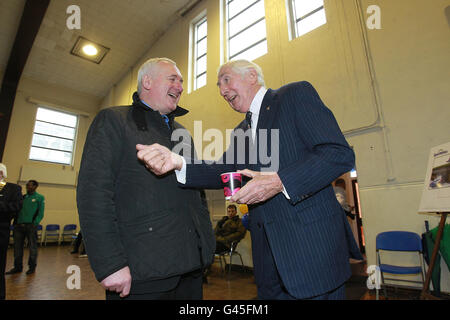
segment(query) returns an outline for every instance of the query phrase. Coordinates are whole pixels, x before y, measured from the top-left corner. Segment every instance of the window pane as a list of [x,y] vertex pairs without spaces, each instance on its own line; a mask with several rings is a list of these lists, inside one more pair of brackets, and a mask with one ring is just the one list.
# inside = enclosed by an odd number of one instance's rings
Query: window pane
[[54,136],[65,138],[73,139],[75,135],[75,128],[70,128],[53,124],[51,124],[39,121],[36,121],[36,123],[34,131],[36,133],[41,133]]
[[207,66],[206,60],[206,56],[204,56],[198,60],[197,61],[197,69],[196,76],[206,71],[206,64]]
[[34,134],[33,137],[32,142],[32,146],[42,147],[61,150],[64,151],[72,151],[73,145],[73,141],[71,140],[50,137],[38,134]]
[[207,22],[205,19],[205,21],[197,25],[197,35],[196,39],[198,40],[203,38],[206,37],[207,33]]
[[77,116],[48,109],[42,108],[38,108],[36,119],[53,123],[57,123],[62,125],[69,126],[75,128],[76,126],[77,120]]
[[304,19],[299,21],[297,24],[297,31],[298,35],[296,36],[300,36],[305,34],[309,32],[326,23],[326,19],[325,10],[323,9]]
[[53,162],[70,165],[71,163],[71,153],[66,152],[43,149],[35,147],[31,147],[30,154],[30,159],[35,160],[39,160],[44,161]]
[[267,53],[267,40],[265,40],[257,45],[232,58],[233,59],[245,59],[251,61]]
[[295,0],[295,5],[294,3],[295,9],[295,13],[296,19],[300,18],[320,7],[324,5],[323,0]]
[[246,27],[250,25],[259,19],[265,16],[264,3],[265,2],[261,1],[256,4],[233,19],[229,23],[229,37],[230,37],[237,33]]
[[206,74],[204,74],[202,75],[196,79],[196,88],[194,89],[197,89],[204,86],[205,84],[206,86]]
[[[32,141],[32,145],[30,149],[30,155],[29,159],[66,164],[71,164],[78,117],[75,115],[44,108],[40,106],[37,111]],[[47,150],[49,149],[56,149],[54,150]]]
[[[228,19],[232,18],[233,17],[240,12],[249,6],[257,0],[235,0],[228,4]],[[262,2],[263,4],[263,1],[259,1]]]
[[265,38],[266,36],[266,25],[265,20],[263,20],[253,26],[242,33],[233,38],[229,42],[229,53],[230,57],[249,46]]
[[204,39],[197,43],[197,54],[196,56],[198,57],[206,53],[207,49],[207,38],[204,38]]

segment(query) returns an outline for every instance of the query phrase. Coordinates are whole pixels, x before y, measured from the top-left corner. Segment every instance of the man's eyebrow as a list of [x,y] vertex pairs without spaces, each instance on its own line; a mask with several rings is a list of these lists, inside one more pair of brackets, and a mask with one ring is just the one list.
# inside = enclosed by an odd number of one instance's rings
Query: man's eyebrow
[[226,75],[226,73],[222,73],[224,74],[219,74],[218,79],[218,81],[216,85],[219,86],[220,85],[220,81],[222,77]]
[[183,79],[183,77],[180,77],[176,74],[171,74],[173,75],[170,75],[166,78],[172,78],[173,77],[178,78],[178,76],[180,78],[180,82],[181,82],[185,81]]

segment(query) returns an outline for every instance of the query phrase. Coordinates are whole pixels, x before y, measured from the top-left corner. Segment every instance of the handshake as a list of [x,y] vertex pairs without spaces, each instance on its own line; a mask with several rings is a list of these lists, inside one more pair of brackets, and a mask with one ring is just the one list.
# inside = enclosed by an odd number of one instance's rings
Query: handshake
[[[231,197],[230,201],[241,204],[254,204],[263,202],[283,191],[284,187],[277,173],[275,172],[259,172],[246,169],[244,170],[238,170],[238,172],[248,177],[252,178],[247,184]],[[179,155],[173,152],[166,147],[159,144],[146,145],[136,144],[137,154],[137,158],[145,164],[146,168],[156,175],[160,176],[174,170],[181,170],[183,167],[183,158]]]

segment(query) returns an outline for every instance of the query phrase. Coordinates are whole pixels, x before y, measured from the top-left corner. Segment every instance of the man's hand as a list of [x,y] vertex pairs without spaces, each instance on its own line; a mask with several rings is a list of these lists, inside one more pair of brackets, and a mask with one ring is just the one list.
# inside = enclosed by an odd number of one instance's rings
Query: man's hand
[[138,159],[144,162],[146,167],[156,175],[162,175],[166,173],[175,169],[180,170],[183,164],[181,156],[178,155],[172,152],[167,148],[157,143],[152,145],[145,145],[137,144],[136,149],[138,150],[137,155]]
[[248,177],[252,178],[249,182],[234,195],[229,199],[234,202],[248,204],[254,204],[265,201],[271,198],[283,190],[283,186],[281,180],[276,172],[257,172],[246,169],[244,170],[238,170],[238,172]]
[[119,293],[122,298],[128,295],[130,291],[131,285],[131,280],[132,280],[130,272],[129,267],[125,267],[121,269],[110,275],[101,282],[102,287],[107,290]]

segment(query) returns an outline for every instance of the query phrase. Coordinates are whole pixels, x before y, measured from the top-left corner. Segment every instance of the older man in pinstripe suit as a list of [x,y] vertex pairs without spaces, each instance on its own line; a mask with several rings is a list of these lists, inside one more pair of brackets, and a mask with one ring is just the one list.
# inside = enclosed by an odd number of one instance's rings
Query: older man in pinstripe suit
[[[349,258],[362,259],[344,213],[334,194],[331,182],[354,167],[354,154],[345,139],[332,113],[323,103],[313,86],[307,82],[290,83],[276,90],[266,89],[261,69],[254,63],[244,60],[236,60],[222,65],[218,74],[218,85],[220,93],[233,109],[248,116],[236,128],[251,127],[253,140],[259,140],[261,130],[278,130],[278,141],[268,141],[268,150],[279,150],[277,171],[267,172],[258,157],[256,163],[228,163],[227,153],[234,151],[234,160],[240,151],[233,142],[220,161],[213,164],[194,164],[159,145],[146,146],[138,145],[138,158],[146,163],[147,168],[159,175],[175,169],[178,181],[186,187],[205,188],[221,188],[220,173],[238,170],[252,179],[230,199],[235,202],[249,204],[253,260],[259,299],[345,299],[345,283],[351,275]],[[256,149],[246,148],[245,153]]]

